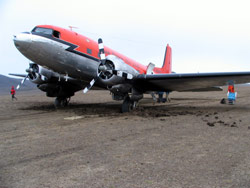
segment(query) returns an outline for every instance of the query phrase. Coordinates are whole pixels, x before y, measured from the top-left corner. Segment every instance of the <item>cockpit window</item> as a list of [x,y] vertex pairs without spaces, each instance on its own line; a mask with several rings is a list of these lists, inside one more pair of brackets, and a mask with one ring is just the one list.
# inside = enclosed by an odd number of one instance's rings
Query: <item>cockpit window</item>
[[45,34],[46,35],[50,35],[57,38],[60,38],[60,32],[57,31],[52,29],[39,27],[37,27],[33,29],[32,32],[37,33]]
[[59,32],[55,30],[53,32],[53,36],[57,38],[60,38],[60,32]]
[[37,27],[35,28],[34,28],[32,32],[40,33],[50,35],[52,35],[53,31],[52,29]]

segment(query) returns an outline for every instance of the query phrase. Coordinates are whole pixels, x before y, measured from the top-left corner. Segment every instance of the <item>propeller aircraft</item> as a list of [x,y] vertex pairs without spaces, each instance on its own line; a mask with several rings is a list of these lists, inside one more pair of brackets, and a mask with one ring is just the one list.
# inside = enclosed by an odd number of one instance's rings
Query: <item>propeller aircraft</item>
[[228,72],[206,73],[172,73],[172,48],[167,44],[162,68],[156,66],[152,63],[146,66],[119,53],[104,45],[101,38],[96,41],[70,30],[51,25],[38,25],[30,32],[24,32],[14,36],[14,44],[19,51],[32,62],[26,70],[27,74],[9,74],[11,75],[23,77],[22,83],[17,86],[17,90],[27,78],[36,85],[41,90],[45,92],[48,97],[55,97],[55,106],[66,106],[69,102],[70,97],[74,96],[74,93],[82,89],[84,94],[93,89],[104,89],[110,91],[114,100],[123,100],[121,111],[128,112],[134,109],[145,93],[164,91],[166,92],[179,91],[218,91],[223,90],[219,87],[232,83],[237,84],[250,82],[250,72]]

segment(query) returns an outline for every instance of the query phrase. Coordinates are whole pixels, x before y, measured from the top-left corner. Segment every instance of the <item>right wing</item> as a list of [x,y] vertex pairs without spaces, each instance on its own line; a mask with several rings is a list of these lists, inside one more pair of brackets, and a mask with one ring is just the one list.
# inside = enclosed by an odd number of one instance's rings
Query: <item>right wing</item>
[[183,73],[179,74],[175,73],[167,74],[148,74],[150,75],[141,74],[134,78],[134,83],[136,87],[144,91],[144,92],[149,91],[210,91],[214,89],[219,91],[218,86],[223,86],[229,83],[239,84],[244,83],[250,83],[250,72],[219,72],[217,73]]

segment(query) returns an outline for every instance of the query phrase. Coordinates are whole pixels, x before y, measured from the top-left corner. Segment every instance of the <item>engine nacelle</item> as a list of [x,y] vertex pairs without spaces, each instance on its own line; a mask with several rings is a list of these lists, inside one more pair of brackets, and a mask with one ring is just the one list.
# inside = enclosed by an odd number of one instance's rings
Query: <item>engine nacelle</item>
[[[117,70],[132,74],[134,76],[138,75],[139,73],[132,67],[128,65],[121,59],[116,56],[112,55],[108,55],[106,58],[106,60],[105,65],[109,68],[113,70]],[[120,84],[124,83],[125,78],[114,75],[108,72],[107,73],[103,73],[100,75],[100,79],[102,83],[106,84],[108,86],[117,85],[115,84]]]
[[40,74],[38,73],[34,73],[31,78],[29,75],[29,80],[33,83],[37,84],[41,84],[45,82],[45,78]]
[[26,69],[27,74],[28,72],[28,77],[31,82],[36,84],[40,84],[45,82],[45,78],[41,73],[41,67],[40,67],[36,64],[30,63],[32,64],[30,64],[28,69]]
[[42,67],[36,64],[30,64],[30,68],[26,70],[28,73],[29,80],[34,83],[39,85],[42,84],[46,83],[52,78],[59,78],[60,75],[52,71]]

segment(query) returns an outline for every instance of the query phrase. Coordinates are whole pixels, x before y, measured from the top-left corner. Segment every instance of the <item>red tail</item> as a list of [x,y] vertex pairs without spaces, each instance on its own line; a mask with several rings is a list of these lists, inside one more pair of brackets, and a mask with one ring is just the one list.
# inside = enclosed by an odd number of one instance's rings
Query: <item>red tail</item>
[[163,64],[161,68],[157,67],[154,68],[153,72],[156,74],[168,73],[172,73],[172,50],[170,46],[168,45],[167,45],[164,58]]
[[172,71],[172,51],[171,47],[167,44],[166,50],[165,53],[163,65],[161,69],[161,72],[166,73],[171,73]]

